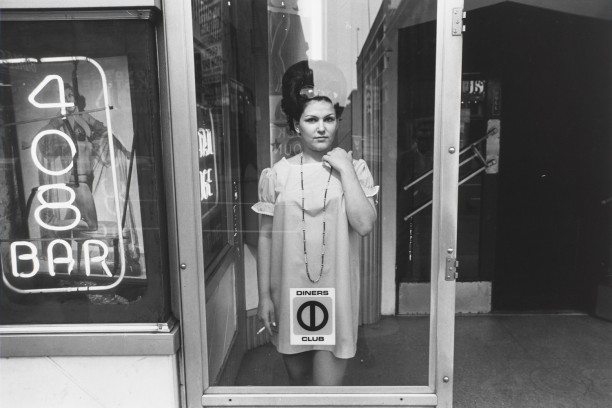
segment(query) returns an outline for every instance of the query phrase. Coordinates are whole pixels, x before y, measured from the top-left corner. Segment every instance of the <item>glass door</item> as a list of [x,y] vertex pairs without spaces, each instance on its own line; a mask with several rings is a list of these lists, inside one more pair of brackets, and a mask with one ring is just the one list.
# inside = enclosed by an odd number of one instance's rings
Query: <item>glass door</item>
[[[201,384],[201,404],[208,406],[335,406],[347,405],[452,406],[455,259],[462,30],[462,1],[287,1],[223,2],[214,0],[191,3],[193,36],[198,38],[194,77],[194,112],[199,94],[213,101],[221,113],[236,113],[237,126],[217,131],[218,145],[230,143],[228,156],[240,163],[238,185],[206,184],[207,192],[225,190],[241,203],[241,231],[230,231],[235,248],[242,256],[231,272],[244,283],[243,303],[230,301],[235,313],[219,314],[206,309],[207,322],[189,314],[183,325],[187,398],[190,402],[195,389]],[[431,201],[421,227],[430,249],[414,255],[425,268],[428,283],[422,313],[400,317],[397,312],[396,255],[412,249],[396,245],[396,234],[408,215],[397,208],[401,194],[414,194],[398,188],[405,164],[397,147],[420,143],[426,158],[422,169],[429,178],[418,199],[429,194],[419,206]],[[234,359],[229,351],[243,340],[246,350],[241,360]],[[202,351],[189,324],[200,324]],[[178,12],[168,11],[165,18],[181,19]],[[207,275],[206,254],[201,262],[203,277]],[[206,288],[210,281],[202,278],[193,282]],[[223,348],[210,340],[214,338],[225,342]],[[225,46],[221,54],[215,42]],[[187,30],[182,40],[193,37]],[[214,377],[209,368],[214,358]],[[238,287],[230,278],[228,287]]]

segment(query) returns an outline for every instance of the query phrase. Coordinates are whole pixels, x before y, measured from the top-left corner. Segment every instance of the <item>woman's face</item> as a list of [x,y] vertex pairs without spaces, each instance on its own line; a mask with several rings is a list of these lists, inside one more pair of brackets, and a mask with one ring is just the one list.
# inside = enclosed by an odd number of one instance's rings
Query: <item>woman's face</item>
[[296,123],[296,127],[302,139],[302,145],[305,152],[327,152],[331,147],[336,135],[338,124],[335,110],[330,102],[323,100],[315,100],[307,103],[298,123]]

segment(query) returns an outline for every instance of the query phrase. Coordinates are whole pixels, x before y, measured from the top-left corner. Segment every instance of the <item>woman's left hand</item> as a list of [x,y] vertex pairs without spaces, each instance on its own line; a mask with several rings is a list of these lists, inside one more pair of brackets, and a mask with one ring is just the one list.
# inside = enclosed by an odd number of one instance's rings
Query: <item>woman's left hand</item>
[[347,152],[343,148],[336,147],[328,152],[323,156],[323,160],[333,167],[337,171],[341,174],[345,174],[349,171],[354,171],[352,153],[351,151]]

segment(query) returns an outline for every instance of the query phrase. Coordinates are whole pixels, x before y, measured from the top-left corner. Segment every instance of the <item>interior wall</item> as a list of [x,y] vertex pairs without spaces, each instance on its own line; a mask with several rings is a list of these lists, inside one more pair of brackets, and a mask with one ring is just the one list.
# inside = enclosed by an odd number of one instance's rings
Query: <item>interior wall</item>
[[235,285],[236,281],[234,266],[232,263],[226,271],[219,271],[216,273],[222,273],[222,277],[218,285],[210,295],[207,295],[206,309],[208,352],[208,368],[212,385],[216,382],[226,360],[236,334],[237,324],[236,295]]

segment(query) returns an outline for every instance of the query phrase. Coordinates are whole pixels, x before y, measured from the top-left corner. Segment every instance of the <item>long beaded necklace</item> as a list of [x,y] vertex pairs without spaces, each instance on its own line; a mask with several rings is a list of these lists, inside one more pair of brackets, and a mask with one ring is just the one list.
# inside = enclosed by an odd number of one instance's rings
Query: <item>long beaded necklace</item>
[[317,283],[321,278],[323,273],[326,241],[326,223],[325,219],[326,211],[326,199],[331,177],[332,173],[332,169],[330,168],[323,199],[323,225],[322,240],[321,263],[321,269],[318,278],[314,279],[311,276],[309,272],[306,236],[305,207],[304,181],[303,170],[303,154],[300,152],[300,171],[301,181],[302,203],[301,202],[303,235],[304,253],[305,268],[308,279],[313,283]]

